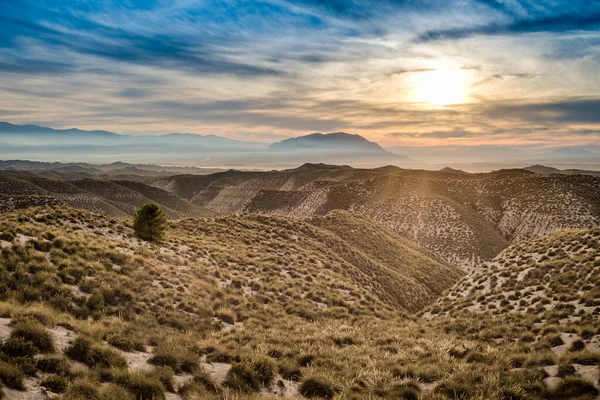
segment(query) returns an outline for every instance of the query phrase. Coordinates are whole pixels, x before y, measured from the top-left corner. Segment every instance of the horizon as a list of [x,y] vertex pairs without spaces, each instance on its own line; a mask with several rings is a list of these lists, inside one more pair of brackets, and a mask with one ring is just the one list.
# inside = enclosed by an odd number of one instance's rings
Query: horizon
[[540,2],[491,0],[400,2],[337,1],[329,3],[268,0],[260,2],[136,2],[122,3],[114,1],[90,5],[68,1],[57,5],[28,1],[4,5],[0,20],[3,30],[0,57],[0,116],[12,123],[88,130],[101,129],[121,134],[148,135],[170,132],[190,132],[258,142],[270,143],[314,132],[350,132],[387,147],[477,145],[571,147],[597,143],[600,135],[600,50],[600,5],[581,1]]

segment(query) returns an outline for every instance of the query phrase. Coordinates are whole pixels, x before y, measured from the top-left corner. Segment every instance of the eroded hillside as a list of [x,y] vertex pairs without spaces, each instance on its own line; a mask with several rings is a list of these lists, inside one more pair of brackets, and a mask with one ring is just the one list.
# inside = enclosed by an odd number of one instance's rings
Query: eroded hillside
[[169,218],[196,217],[215,215],[214,213],[200,206],[195,205],[169,192],[137,182],[127,181],[105,181],[89,179],[66,181],[54,179],[48,179],[33,175],[0,174],[0,211],[5,211],[39,205],[63,204],[115,217],[129,217],[143,204],[152,202],[160,204]]
[[348,210],[367,217],[429,250],[441,260],[469,270],[484,260],[490,260],[510,244],[562,229],[592,228],[600,222],[600,178],[586,176],[542,176],[523,170],[509,170],[483,174],[469,174],[458,171],[421,171],[387,167],[369,170],[310,164],[293,170],[264,172],[246,172],[232,171],[200,177],[188,175],[154,180],[150,184],[172,192],[194,203],[219,213],[250,212],[281,215],[303,218],[326,214],[337,209]]
[[[377,225],[342,212],[302,221],[281,217],[249,215],[171,222],[167,242],[153,244],[137,240],[127,222],[68,208],[33,208],[3,214],[0,226],[0,295],[0,377],[7,397],[43,400],[62,392],[62,399],[212,399],[293,397],[351,399],[567,399],[575,392],[595,395],[600,354],[595,348],[600,326],[588,313],[563,324],[541,323],[537,315],[469,311],[423,319],[411,317],[406,310],[416,305],[401,294],[412,286],[411,297],[433,295],[449,285],[457,270],[432,261],[416,247]],[[554,353],[548,345],[570,334],[585,337],[587,350]]]

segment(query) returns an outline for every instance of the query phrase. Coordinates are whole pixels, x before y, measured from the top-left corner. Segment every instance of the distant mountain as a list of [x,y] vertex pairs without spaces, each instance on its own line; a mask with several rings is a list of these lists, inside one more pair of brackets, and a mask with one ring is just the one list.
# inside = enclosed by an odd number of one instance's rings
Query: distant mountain
[[302,163],[351,164],[355,166],[382,166],[388,164],[400,162],[410,162],[409,158],[390,153],[378,144],[370,141],[359,135],[342,132],[336,132],[327,134],[317,133],[288,139],[271,144],[268,154],[271,157],[284,157],[288,160],[292,160]]
[[576,169],[565,169],[563,170],[555,168],[542,165],[533,165],[528,167],[524,168],[525,169],[532,172],[543,175],[558,174],[575,175],[573,174],[596,176],[600,176],[600,171],[595,171]]
[[85,145],[123,146],[145,146],[135,148],[143,150],[148,147],[166,150],[170,147],[180,146],[207,149],[236,150],[265,149],[268,145],[261,143],[237,140],[211,135],[204,135],[185,133],[173,133],[162,135],[136,135],[118,134],[106,131],[96,130],[89,131],[77,129],[56,129],[31,125],[16,125],[5,122],[0,122],[0,136],[4,141],[9,140],[7,144],[20,145],[67,145],[74,147]]
[[154,178],[170,176],[178,174],[184,174],[203,175],[223,171],[223,169],[152,165],[146,164],[132,164],[121,162],[106,164],[72,163],[63,163],[55,162],[51,163],[25,160],[0,160],[0,171],[5,173],[10,171],[16,174],[22,174],[26,173],[47,178],[66,180],[78,180],[86,178],[92,178],[102,180],[120,180],[143,181],[150,177]]
[[14,125],[3,121],[0,125],[0,158],[19,158],[26,159],[37,158],[41,155],[48,161],[79,162],[83,160],[99,163],[112,162],[122,160],[138,163],[155,163],[192,165],[216,168],[231,167],[248,169],[259,168],[267,169],[278,168],[288,168],[309,162],[314,163],[347,164],[357,167],[373,167],[411,161],[406,157],[395,155],[360,136],[341,132],[326,134],[317,133],[300,137],[288,139],[271,145],[264,143],[238,140],[212,135],[202,135],[187,133],[171,133],[163,135],[128,135],[102,131],[88,131],[77,129],[62,130],[29,125]]
[[369,141],[360,135],[341,132],[337,132],[327,134],[317,133],[288,139],[275,143],[270,146],[271,150],[289,150],[293,151],[311,149],[309,150],[345,151],[368,152],[387,154],[391,154],[376,143]]

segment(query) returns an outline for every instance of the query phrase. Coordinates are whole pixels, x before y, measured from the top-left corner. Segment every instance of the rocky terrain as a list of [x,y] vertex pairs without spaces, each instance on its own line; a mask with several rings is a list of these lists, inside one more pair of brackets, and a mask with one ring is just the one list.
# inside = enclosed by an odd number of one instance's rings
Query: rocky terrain
[[468,270],[485,260],[490,260],[510,244],[562,229],[588,228],[598,225],[600,216],[600,178],[578,175],[540,175],[524,170],[506,170],[482,174],[471,174],[449,169],[438,171],[406,170],[395,167],[387,167],[372,169],[358,169],[317,164],[307,164],[297,169],[266,172],[249,172],[231,171],[203,176],[184,175],[148,180],[149,184],[173,193],[191,202],[221,214],[249,212],[289,216],[302,218],[325,214],[336,209],[348,210],[369,218],[429,250],[439,259]]

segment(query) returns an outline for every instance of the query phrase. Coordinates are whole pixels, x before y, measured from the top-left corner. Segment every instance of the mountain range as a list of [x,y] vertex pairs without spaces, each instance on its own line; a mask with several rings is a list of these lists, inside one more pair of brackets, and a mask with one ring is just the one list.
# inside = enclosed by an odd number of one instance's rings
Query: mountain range
[[70,160],[77,163],[84,159],[91,159],[99,161],[127,159],[138,162],[148,161],[183,164],[215,168],[226,165],[251,167],[256,166],[268,168],[274,166],[299,164],[305,162],[351,163],[361,166],[372,166],[411,161],[407,158],[393,154],[360,136],[341,132],[326,134],[317,133],[270,144],[236,140],[212,135],[202,135],[182,133],[174,133],[154,136],[142,135],[125,135],[102,131],[87,131],[76,129],[59,130],[31,125],[15,125],[0,121],[0,139],[3,145],[0,149],[0,156],[14,158],[15,155],[27,158],[32,154],[45,154],[53,159]]
[[175,164],[217,169],[280,169],[289,168],[309,162],[369,167],[396,165],[413,168],[440,169],[447,166],[472,172],[488,172],[495,169],[518,168],[533,164],[542,164],[561,169],[600,170],[600,146],[593,144],[560,148],[515,147],[494,145],[448,146],[392,146],[385,149],[359,135],[342,132],[326,133],[315,133],[291,138],[270,144],[239,140],[212,135],[203,135],[188,133],[172,133],[161,135],[132,135],[118,134],[101,130],[88,131],[77,129],[60,130],[32,125],[15,125],[0,121],[0,158],[11,159],[19,158],[78,163],[85,161],[98,164],[103,164],[126,160],[134,163]]

